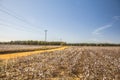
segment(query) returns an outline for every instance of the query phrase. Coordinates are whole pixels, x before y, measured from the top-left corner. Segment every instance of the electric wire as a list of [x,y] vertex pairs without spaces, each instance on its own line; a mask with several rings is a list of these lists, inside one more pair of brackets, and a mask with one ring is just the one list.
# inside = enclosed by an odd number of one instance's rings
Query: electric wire
[[[2,9],[0,9],[1,12],[6,13],[8,15],[17,19],[18,20],[25,23],[26,24],[31,26],[35,26],[26,20],[22,17],[15,14],[14,12],[8,9],[7,8],[2,6]],[[32,30],[34,30],[34,27],[27,27],[27,28],[31,28]],[[12,12],[11,14],[10,12]],[[38,31],[38,28],[37,31]],[[4,9],[4,10],[3,10]],[[13,13],[14,13],[14,14]],[[35,29],[36,30],[36,29]]]
[[[19,29],[22,30],[27,31],[36,33],[35,32],[39,32],[37,31],[34,32],[33,30],[29,29],[27,29],[23,26],[19,25],[21,27],[17,27],[19,26],[17,24],[13,23],[9,23],[9,22],[3,19],[0,19],[0,23],[5,25],[9,26],[10,29],[12,25],[13,26],[19,28],[17,29],[19,30]],[[2,21],[2,22],[1,23],[1,21]],[[5,22],[7,23],[4,23]],[[15,25],[13,25],[13,24],[14,24]]]

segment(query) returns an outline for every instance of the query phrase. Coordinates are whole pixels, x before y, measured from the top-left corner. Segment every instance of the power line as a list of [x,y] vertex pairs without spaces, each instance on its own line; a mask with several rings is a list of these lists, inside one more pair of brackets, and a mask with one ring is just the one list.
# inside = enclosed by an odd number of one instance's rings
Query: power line
[[[17,14],[9,9],[2,5],[0,5],[2,8],[3,9],[9,11],[7,12],[12,12],[12,14],[17,15],[16,17],[20,19],[22,19],[22,21],[26,21],[27,22],[23,17],[19,15],[18,17],[18,14]],[[11,16],[11,13],[10,14]]]
[[[12,27],[11,26],[16,26],[18,25],[14,23],[10,23],[3,19],[2,18],[2,22],[8,22],[4,24],[8,26]],[[20,25],[20,27],[16,27],[20,29],[29,31],[34,32],[33,30],[25,28],[25,27]],[[3,24],[5,23],[0,23]],[[37,32],[39,31],[34,31]],[[0,18],[0,20],[1,20],[1,19]],[[15,25],[13,25],[13,24],[14,24]]]
[[[22,17],[17,15],[12,11],[12,14],[10,10],[4,7],[5,8],[0,9],[0,11],[18,20],[26,24],[31,26],[32,27],[26,27],[30,30],[32,30],[39,31],[37,28],[36,30],[33,26],[35,26],[28,21]],[[21,28],[16,27],[12,28],[18,30],[23,31],[27,32],[22,28],[22,30],[20,30]],[[1,23],[0,25],[7,26],[5,27],[10,28],[10,25]],[[45,42],[47,39],[47,32],[46,30],[45,37]],[[28,31],[31,32],[33,31]],[[13,15],[13,13],[14,13],[14,14]],[[30,28],[31,28],[32,29],[30,29]]]
[[[27,24],[27,25],[34,26],[33,24],[32,24],[26,20],[23,17],[20,17],[20,16],[18,17],[18,15],[16,16],[15,12],[14,14],[11,13],[10,14],[11,10],[10,10],[2,6],[3,8],[2,9],[0,9],[1,12],[6,13],[7,15],[11,16],[22,22],[21,21]],[[3,8],[5,9],[4,11]],[[32,28],[32,29],[34,29]],[[7,11],[6,11],[7,10]],[[13,11],[12,11],[13,12]],[[30,27],[29,27],[30,28]]]
[[[24,20],[16,16],[11,14],[8,12],[1,9],[0,10],[0,11],[5,13],[21,21],[24,22]],[[30,28],[29,26],[28,28]],[[27,22],[27,24],[28,24],[28,23]],[[33,29],[32,28],[32,30],[33,30]]]
[[0,9],[0,11],[6,13],[6,14],[11,16],[23,22],[24,22],[24,20],[16,16],[11,14],[8,12],[4,10]]
[[[6,27],[7,28],[12,28],[19,31],[24,31],[25,32],[27,31],[21,28],[16,27],[12,27],[8,24],[0,23],[0,25],[2,25]],[[36,32],[28,31],[26,32],[30,32],[34,33]]]

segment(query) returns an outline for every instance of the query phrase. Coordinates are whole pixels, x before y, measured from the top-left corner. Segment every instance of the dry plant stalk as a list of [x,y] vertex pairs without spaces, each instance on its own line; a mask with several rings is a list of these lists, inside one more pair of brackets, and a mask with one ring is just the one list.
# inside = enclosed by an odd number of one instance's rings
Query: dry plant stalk
[[[0,73],[0,79],[4,80],[8,79],[9,80],[13,79],[14,80],[26,80],[24,79],[31,80],[35,80],[33,79],[40,80],[62,80],[120,80],[120,47],[70,47],[68,48],[63,50],[48,52],[42,52],[44,53],[29,55],[31,56],[22,57],[15,59],[15,62],[11,61],[13,60],[11,59],[8,60],[7,69],[7,75],[5,74],[5,70],[2,70]],[[4,65],[3,67],[5,67]]]

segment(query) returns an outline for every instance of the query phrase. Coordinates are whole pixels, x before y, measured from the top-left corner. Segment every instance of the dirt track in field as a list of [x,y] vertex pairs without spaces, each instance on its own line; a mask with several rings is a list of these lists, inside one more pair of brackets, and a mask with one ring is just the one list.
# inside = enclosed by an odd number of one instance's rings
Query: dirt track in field
[[49,52],[53,51],[60,50],[67,48],[66,45],[65,47],[61,47],[54,49],[43,50],[39,50],[27,52],[18,52],[14,53],[2,54],[0,55],[0,59],[8,59],[15,58],[19,57],[26,56],[34,54],[36,54],[44,52]]

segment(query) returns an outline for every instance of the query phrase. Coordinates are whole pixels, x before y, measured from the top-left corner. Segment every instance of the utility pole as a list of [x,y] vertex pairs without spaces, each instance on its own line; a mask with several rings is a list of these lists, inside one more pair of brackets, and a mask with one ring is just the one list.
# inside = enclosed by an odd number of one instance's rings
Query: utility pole
[[47,40],[47,31],[49,30],[45,30],[45,43]]

